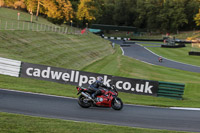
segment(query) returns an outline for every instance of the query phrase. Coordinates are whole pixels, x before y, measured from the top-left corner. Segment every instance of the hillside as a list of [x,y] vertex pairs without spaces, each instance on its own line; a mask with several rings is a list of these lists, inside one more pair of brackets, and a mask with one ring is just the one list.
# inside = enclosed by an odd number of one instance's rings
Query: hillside
[[79,69],[113,52],[113,50],[109,44],[109,42],[101,39],[100,37],[91,34],[85,35],[66,35],[54,33],[25,31],[0,31],[0,56],[3,57],[19,60],[32,63],[48,65],[67,68]]
[[[15,22],[15,24],[18,20],[17,21],[18,17],[18,13],[20,13],[19,21],[30,22],[31,20],[31,15],[29,13],[17,10],[9,9],[10,8],[5,8],[1,7],[0,10],[0,20],[2,21]],[[33,23],[38,23],[47,24],[51,24],[52,26],[52,23],[48,21],[46,21],[48,20],[42,17],[39,17],[39,18],[37,22],[34,15],[33,17]]]

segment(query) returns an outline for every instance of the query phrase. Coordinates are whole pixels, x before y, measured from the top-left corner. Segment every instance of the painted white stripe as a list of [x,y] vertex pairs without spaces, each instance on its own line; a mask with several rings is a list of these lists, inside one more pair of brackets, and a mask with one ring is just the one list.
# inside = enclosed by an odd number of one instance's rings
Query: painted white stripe
[[121,40],[121,37],[117,37],[117,40]]
[[135,60],[137,60],[150,65],[156,65],[145,61],[144,61],[137,59]]
[[[145,47],[144,47],[146,50],[157,56],[161,56],[157,54]],[[141,45],[140,44],[140,46],[141,46]],[[142,45],[142,47],[143,47],[143,46]],[[164,58],[164,57],[163,56],[163,58]]]
[[122,47],[120,47],[122,51],[122,55],[124,55],[124,51]]
[[191,108],[179,107],[170,107],[170,109],[183,110],[187,110],[196,111],[200,111],[200,108]]
[[11,92],[15,92],[27,94],[30,94],[44,96],[55,97],[59,98],[72,99],[76,99],[78,98],[67,97],[63,96],[59,96],[47,94],[35,93],[31,92],[27,92],[16,90],[2,89],[0,87],[0,90],[10,91]]

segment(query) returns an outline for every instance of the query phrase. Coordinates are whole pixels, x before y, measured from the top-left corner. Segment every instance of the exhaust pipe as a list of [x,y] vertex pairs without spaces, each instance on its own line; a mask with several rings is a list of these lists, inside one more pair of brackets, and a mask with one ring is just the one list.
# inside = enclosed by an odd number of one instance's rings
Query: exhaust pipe
[[93,99],[87,94],[83,92],[81,92],[82,95],[87,98],[91,100]]

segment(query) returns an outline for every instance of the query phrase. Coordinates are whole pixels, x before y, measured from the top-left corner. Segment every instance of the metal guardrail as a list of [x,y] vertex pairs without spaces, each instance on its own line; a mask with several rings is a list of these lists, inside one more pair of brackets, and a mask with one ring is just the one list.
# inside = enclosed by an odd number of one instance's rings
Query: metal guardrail
[[12,76],[17,77],[19,77],[20,73],[21,65],[21,61],[13,60],[5,58],[0,57],[0,74]]
[[167,82],[163,82],[159,81],[159,88],[157,94],[158,97],[164,97],[169,98],[182,100],[184,98],[182,97],[184,93],[185,84],[175,83]]

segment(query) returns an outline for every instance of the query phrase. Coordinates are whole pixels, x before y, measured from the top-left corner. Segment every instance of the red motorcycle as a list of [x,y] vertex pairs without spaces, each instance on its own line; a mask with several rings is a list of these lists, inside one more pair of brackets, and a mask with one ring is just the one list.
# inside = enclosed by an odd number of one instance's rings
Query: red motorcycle
[[91,94],[93,94],[94,91],[90,89],[82,87],[77,87],[78,92],[77,95],[81,94],[78,99],[78,103],[81,107],[86,108],[88,108],[92,106],[105,107],[111,107],[116,110],[121,110],[123,108],[123,104],[122,100],[118,97],[117,98],[118,94],[118,93],[115,87],[116,86],[111,86],[111,87],[107,89],[103,88],[102,89],[102,95],[97,96],[96,99],[92,99]]

